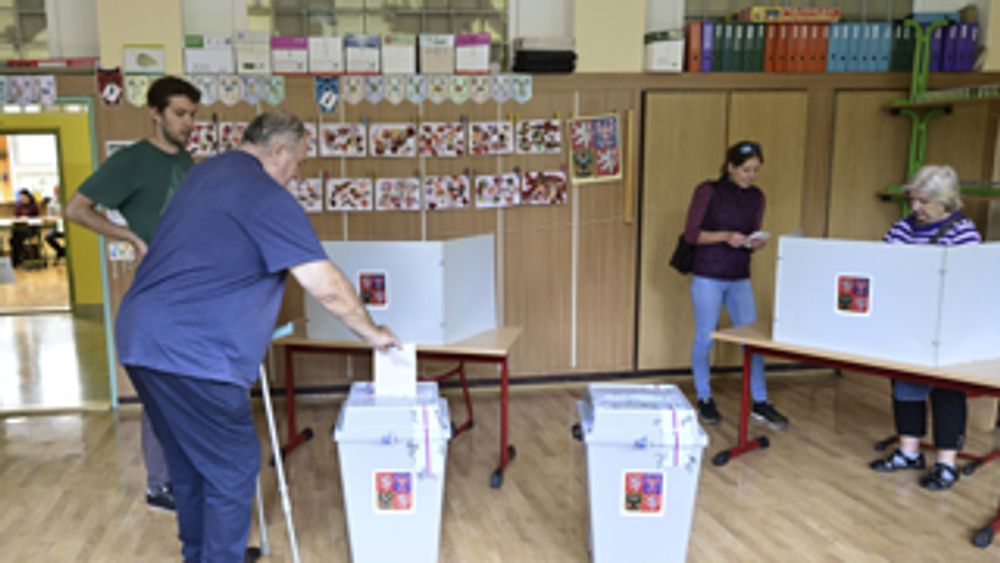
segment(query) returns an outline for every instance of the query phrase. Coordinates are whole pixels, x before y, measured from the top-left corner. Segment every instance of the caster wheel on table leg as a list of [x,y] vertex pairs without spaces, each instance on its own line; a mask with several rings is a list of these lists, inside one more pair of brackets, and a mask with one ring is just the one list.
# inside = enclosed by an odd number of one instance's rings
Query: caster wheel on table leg
[[972,540],[973,545],[980,548],[986,548],[992,544],[994,537],[994,531],[992,525],[989,525],[977,532]]
[[509,444],[507,447],[508,457],[508,461],[509,461],[513,460],[516,456],[517,453],[514,445]]
[[729,450],[725,450],[718,453],[712,458],[712,462],[714,466],[720,467],[725,465],[730,461],[731,455]]
[[769,439],[767,436],[762,436],[758,438],[759,448],[764,449],[769,448],[770,444]]
[[978,468],[981,462],[975,461],[968,464],[962,468],[962,472],[965,476],[969,476],[973,474]]
[[252,563],[257,561],[261,558],[262,554],[261,549],[257,547],[248,547],[245,552],[244,563]]
[[496,470],[491,476],[490,481],[490,486],[494,489],[498,489],[502,486],[503,482],[503,474],[500,470]]
[[314,437],[313,430],[310,428],[305,428],[302,432],[303,439],[306,441],[310,440]]

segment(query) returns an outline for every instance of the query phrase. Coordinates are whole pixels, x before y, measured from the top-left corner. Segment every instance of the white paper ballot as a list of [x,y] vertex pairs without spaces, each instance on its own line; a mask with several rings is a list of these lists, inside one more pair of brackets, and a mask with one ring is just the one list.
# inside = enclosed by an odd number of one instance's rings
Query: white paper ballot
[[770,237],[770,233],[763,231],[756,231],[747,237],[746,242],[744,245],[746,248],[750,248],[752,246],[752,242],[756,240],[760,240],[767,241]]
[[405,343],[400,350],[394,348],[387,352],[373,351],[375,379],[375,395],[383,397],[401,397],[412,398],[416,396],[416,345],[412,343]]

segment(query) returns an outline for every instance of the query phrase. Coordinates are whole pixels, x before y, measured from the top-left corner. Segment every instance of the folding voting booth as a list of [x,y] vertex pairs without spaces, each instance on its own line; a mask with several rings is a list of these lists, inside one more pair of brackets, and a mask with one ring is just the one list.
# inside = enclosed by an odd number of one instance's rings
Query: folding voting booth
[[[323,246],[328,255],[354,285],[376,323],[388,325],[404,341],[425,344],[442,344],[451,343],[496,327],[494,240],[492,234],[441,241],[348,241],[324,242]],[[325,310],[319,302],[306,295],[307,334],[311,339],[358,340],[354,334]]]
[[907,245],[837,240],[782,237],[779,242],[773,322],[773,337],[776,341],[931,367],[989,359],[997,356],[996,342],[1000,341],[1000,302],[991,295],[1000,276],[1000,244],[965,245],[952,247],[937,245]]

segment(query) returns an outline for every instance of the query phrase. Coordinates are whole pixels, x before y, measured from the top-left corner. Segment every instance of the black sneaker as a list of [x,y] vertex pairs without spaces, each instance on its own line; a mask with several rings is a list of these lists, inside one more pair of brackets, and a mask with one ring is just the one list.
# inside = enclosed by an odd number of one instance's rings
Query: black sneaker
[[699,400],[698,403],[699,414],[703,423],[710,424],[718,424],[722,419],[721,415],[719,412],[713,399],[710,398],[706,400]]
[[175,499],[170,484],[152,489],[147,489],[146,497],[147,507],[151,509],[170,511],[176,511]]
[[771,404],[762,400],[761,402],[754,402],[751,413],[754,419],[766,423],[771,427],[777,429],[785,429],[789,424],[789,420],[783,415]]
[[904,469],[913,469],[918,470],[925,468],[925,459],[923,453],[918,453],[917,457],[913,458],[909,458],[903,454],[901,450],[898,449],[886,458],[875,460],[869,464],[870,468],[879,472],[892,472]]
[[959,474],[956,468],[939,462],[934,464],[930,472],[929,472],[920,479],[920,485],[925,488],[934,491],[946,490],[952,487],[959,479]]

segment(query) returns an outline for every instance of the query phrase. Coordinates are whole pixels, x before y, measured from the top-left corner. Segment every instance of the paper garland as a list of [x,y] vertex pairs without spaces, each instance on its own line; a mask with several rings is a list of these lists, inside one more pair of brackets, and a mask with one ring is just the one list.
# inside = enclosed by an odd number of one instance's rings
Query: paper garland
[[125,96],[127,100],[132,106],[139,107],[143,107],[147,105],[147,94],[150,83],[150,76],[146,75],[130,75],[125,77]]
[[340,97],[340,83],[337,77],[321,76],[315,77],[315,97],[318,105],[322,113],[332,113],[336,110]]
[[[121,104],[122,97],[124,93],[123,81],[123,77],[120,67],[109,69],[97,68],[96,75],[98,86],[98,92],[104,105],[109,106],[117,106]],[[17,76],[13,78],[14,93],[8,97],[19,104],[24,94],[19,94],[19,90],[29,86],[31,77]],[[26,78],[30,80],[27,82],[23,81]]]

